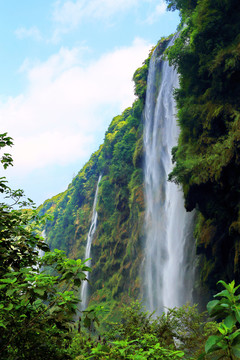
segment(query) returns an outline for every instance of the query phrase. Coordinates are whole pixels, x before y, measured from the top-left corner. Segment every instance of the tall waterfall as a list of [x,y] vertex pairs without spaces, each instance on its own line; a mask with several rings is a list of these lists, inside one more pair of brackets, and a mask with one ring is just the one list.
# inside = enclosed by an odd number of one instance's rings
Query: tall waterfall
[[[157,315],[161,314],[165,309],[181,305],[191,300],[194,272],[192,264],[193,258],[191,252],[193,247],[192,240],[192,221],[193,215],[185,212],[182,190],[176,185],[167,181],[168,175],[172,169],[171,154],[172,147],[176,145],[179,132],[176,122],[175,114],[176,112],[173,91],[178,85],[178,78],[176,70],[156,55],[155,51],[150,62],[147,84],[147,89],[145,109],[145,124],[144,135],[145,157],[145,197],[146,205],[145,226],[146,236],[144,270],[144,295],[147,309],[151,312],[155,310]],[[156,80],[160,70],[160,85],[156,91]]]
[[[91,223],[88,234],[87,239],[87,243],[85,253],[85,260],[89,258],[90,257],[91,247],[92,242],[94,234],[96,230],[97,224],[97,219],[98,215],[96,209],[97,200],[98,196],[98,191],[100,180],[101,182],[102,175],[100,175],[97,183],[97,187],[95,193],[94,201],[93,205]],[[82,301],[81,306],[81,310],[85,310],[87,306],[88,288],[88,282],[84,281],[81,288],[81,299]],[[91,265],[91,261],[89,259],[86,263],[86,267]],[[87,279],[88,277],[88,272],[87,274]]]

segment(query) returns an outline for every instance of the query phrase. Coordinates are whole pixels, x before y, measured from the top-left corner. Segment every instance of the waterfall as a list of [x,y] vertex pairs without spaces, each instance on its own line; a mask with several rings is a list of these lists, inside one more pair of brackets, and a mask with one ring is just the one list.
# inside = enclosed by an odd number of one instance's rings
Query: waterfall
[[[185,211],[182,190],[176,184],[166,181],[172,168],[171,155],[171,148],[176,145],[179,132],[175,116],[176,111],[173,91],[178,85],[178,76],[176,70],[169,66],[168,62],[158,58],[155,51],[152,56],[150,63],[147,84],[147,90],[144,116],[145,120],[144,135],[145,157],[144,179],[145,185],[145,200],[146,204],[145,223],[146,238],[144,264],[144,296],[147,309],[151,312],[156,311],[155,315],[160,315],[164,309],[182,305],[191,299],[194,275],[192,250],[193,246],[192,230],[193,214],[189,214]],[[156,82],[160,77],[160,84],[156,91]]]
[[[96,209],[97,199],[98,195],[98,191],[100,180],[101,182],[102,175],[100,175],[98,180],[94,198],[94,200],[92,212],[91,224],[89,230],[87,238],[87,241],[85,253],[85,260],[89,258],[90,257],[91,247],[92,242],[94,234],[96,230],[97,224],[97,219],[98,215]],[[88,288],[88,281],[84,281],[81,288],[81,299],[82,301],[81,306],[81,310],[85,310],[87,306]],[[92,261],[88,260],[85,264],[87,265],[85,266],[90,266]],[[87,272],[87,279],[89,274]]]

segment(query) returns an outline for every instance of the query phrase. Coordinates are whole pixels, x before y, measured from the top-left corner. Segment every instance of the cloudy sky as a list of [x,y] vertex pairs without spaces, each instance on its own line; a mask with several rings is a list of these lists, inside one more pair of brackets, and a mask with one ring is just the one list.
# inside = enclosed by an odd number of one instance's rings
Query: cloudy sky
[[38,205],[48,198],[64,190],[88,159],[103,141],[105,132],[113,116],[119,114],[134,101],[132,75],[148,55],[150,49],[162,36],[166,36],[176,31],[179,20],[177,13],[167,12],[164,0],[46,0],[0,0],[0,51],[1,55],[0,78],[0,113],[1,129],[14,139],[14,147],[10,150],[14,158],[14,167],[5,171],[1,170],[1,176],[6,176],[13,188],[22,188],[28,197],[32,198]]

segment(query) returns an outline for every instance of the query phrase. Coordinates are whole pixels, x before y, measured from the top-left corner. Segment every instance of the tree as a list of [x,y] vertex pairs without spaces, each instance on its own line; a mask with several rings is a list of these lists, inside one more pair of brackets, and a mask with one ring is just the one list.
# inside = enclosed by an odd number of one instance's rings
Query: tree
[[[0,177],[0,191],[5,199],[12,204],[4,202],[0,203],[0,342],[0,358],[11,360],[24,359],[69,359],[65,349],[71,338],[71,329],[79,300],[77,294],[82,281],[87,279],[84,271],[91,271],[81,260],[67,259],[63,251],[56,250],[50,253],[48,246],[40,235],[40,228],[46,219],[39,217],[32,200],[25,198],[22,190],[12,191],[9,186],[5,177]],[[0,149],[13,145],[12,139],[5,133],[0,135]],[[0,159],[4,169],[13,164],[12,156],[5,152]],[[45,251],[44,257],[39,257],[39,251]]]

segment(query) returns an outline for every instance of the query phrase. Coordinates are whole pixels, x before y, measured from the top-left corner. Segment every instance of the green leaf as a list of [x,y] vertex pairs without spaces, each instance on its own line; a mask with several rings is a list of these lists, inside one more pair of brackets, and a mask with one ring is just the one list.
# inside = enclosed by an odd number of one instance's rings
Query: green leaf
[[235,317],[236,316],[234,316],[231,314],[225,318],[224,321],[225,326],[229,329],[232,329],[236,323],[237,321]]
[[219,307],[227,309],[231,306],[231,303],[220,303]]
[[13,278],[13,279],[8,278],[6,279],[0,279],[0,281],[4,283],[11,284],[15,283],[17,280],[17,278]]
[[28,297],[26,297],[22,299],[21,302],[21,306],[26,306],[29,302]]
[[16,289],[8,289],[6,293],[6,296],[10,296],[15,292],[18,290]]
[[236,309],[234,309],[234,312],[237,320],[240,324],[240,312]]
[[43,296],[45,292],[45,290],[44,289],[40,289],[36,288],[32,290],[34,290],[34,293],[39,294],[37,295]]
[[81,280],[79,279],[74,279],[74,285],[79,287],[81,284]]
[[228,331],[227,327],[223,324],[221,324],[218,328],[219,332],[223,335],[225,335],[229,332]]
[[126,349],[118,349],[120,353],[121,356],[124,356],[126,351],[128,350]]
[[7,328],[5,324],[1,321],[0,322],[0,327],[2,327],[6,329]]
[[214,309],[215,309],[218,304],[219,306],[220,301],[218,300],[213,300],[209,302],[208,301],[207,308],[208,311],[210,315]]
[[222,280],[221,280],[217,282],[217,284],[221,284],[230,292],[231,292],[235,284],[235,283],[234,279],[230,284],[228,284]]
[[13,305],[11,302],[7,307],[3,308],[8,311],[9,311],[13,309]]
[[234,355],[238,358],[240,358],[240,342],[238,342],[238,343],[232,346],[232,351]]
[[209,337],[206,342],[205,347],[205,352],[208,353],[215,350],[216,345],[221,339],[222,338],[216,335],[213,335]]
[[225,290],[221,291],[222,292],[216,294],[216,295],[213,296],[215,297],[225,297],[230,300],[231,300],[231,295],[228,290]]
[[238,330],[236,331],[230,335],[229,334],[229,338],[232,342],[233,340],[233,343],[240,343],[240,330]]

